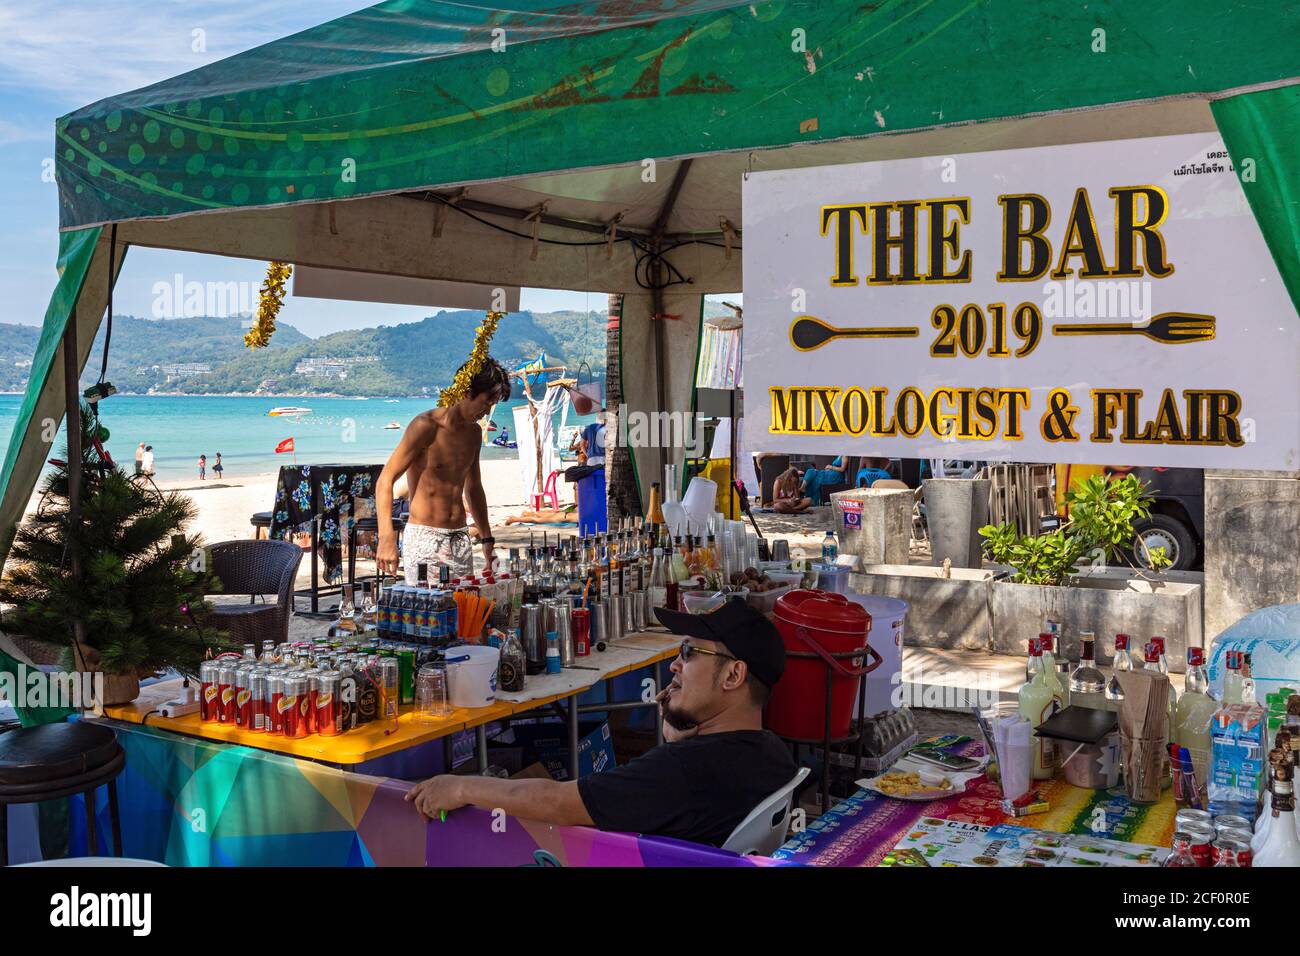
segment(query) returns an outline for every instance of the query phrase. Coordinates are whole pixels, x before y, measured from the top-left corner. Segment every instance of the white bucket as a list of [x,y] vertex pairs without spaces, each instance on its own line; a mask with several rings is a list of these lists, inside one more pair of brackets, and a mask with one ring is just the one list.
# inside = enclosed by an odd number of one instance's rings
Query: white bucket
[[893,696],[902,667],[902,660],[904,623],[909,604],[905,600],[884,596],[848,591],[845,595],[848,599],[862,606],[873,618],[868,644],[883,657],[883,663],[867,676],[865,712],[868,716],[887,710],[895,710]]
[[718,487],[716,483],[709,479],[697,476],[690,481],[682,501],[682,506],[692,522],[702,530],[706,527],[715,510]]
[[454,708],[476,708],[492,704],[495,700],[500,652],[498,648],[472,645],[461,645],[448,648],[446,652],[449,704]]

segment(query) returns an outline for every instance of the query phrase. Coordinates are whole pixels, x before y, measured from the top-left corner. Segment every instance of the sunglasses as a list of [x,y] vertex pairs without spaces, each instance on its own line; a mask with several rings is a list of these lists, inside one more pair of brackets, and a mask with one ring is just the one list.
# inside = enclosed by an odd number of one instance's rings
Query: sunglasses
[[679,647],[679,655],[684,663],[688,663],[694,654],[700,654],[719,657],[731,660],[740,660],[731,655],[690,644],[688,641],[684,640]]

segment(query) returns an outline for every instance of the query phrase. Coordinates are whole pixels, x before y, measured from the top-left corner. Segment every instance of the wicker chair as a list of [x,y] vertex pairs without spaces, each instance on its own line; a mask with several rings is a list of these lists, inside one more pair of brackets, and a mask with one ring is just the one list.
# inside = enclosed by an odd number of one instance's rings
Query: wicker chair
[[[235,644],[254,644],[260,654],[263,642],[282,643],[287,639],[289,618],[293,612],[293,595],[298,568],[303,556],[301,548],[291,542],[244,539],[215,544],[210,547],[211,572],[222,582],[222,595],[250,595],[250,604],[217,604],[214,609],[212,622],[218,629],[229,632],[229,639]],[[274,594],[276,603],[256,604],[256,598]]]

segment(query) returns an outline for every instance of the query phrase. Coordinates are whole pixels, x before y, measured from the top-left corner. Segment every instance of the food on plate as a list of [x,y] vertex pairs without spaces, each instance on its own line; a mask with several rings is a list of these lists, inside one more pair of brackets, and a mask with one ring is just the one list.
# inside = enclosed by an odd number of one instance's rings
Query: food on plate
[[937,784],[923,783],[919,772],[912,772],[890,771],[877,778],[876,784],[879,790],[891,796],[909,796],[920,793],[951,789],[953,785],[947,777],[942,778]]

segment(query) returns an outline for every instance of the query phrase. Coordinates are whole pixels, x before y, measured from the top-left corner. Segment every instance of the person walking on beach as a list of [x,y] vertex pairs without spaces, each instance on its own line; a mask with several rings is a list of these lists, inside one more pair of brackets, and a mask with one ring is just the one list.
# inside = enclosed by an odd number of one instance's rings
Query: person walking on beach
[[206,468],[206,454],[200,454],[198,461],[198,474],[199,480],[205,480]]
[[141,473],[152,477],[154,474],[154,454],[152,445],[146,445],[141,459]]
[[399,561],[392,512],[394,483],[405,474],[411,513],[403,537],[404,568],[407,584],[417,584],[418,564],[447,565],[453,577],[464,577],[473,571],[473,548],[466,524],[466,510],[479,530],[484,560],[492,567],[494,539],[491,535],[487,504],[480,471],[481,430],[478,424],[494,403],[509,399],[512,384],[502,364],[488,357],[470,380],[466,395],[449,407],[438,407],[418,415],[407,428],[376,483],[376,506],[379,540],[376,563],[380,573],[396,574]]
[[213,470],[215,478],[218,480],[222,479],[223,471],[222,458],[221,453],[217,453],[213,465]]
[[143,467],[142,463],[146,447],[144,442],[140,442],[135,452],[134,460],[135,464],[135,475],[140,476],[143,472]]

